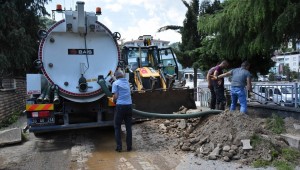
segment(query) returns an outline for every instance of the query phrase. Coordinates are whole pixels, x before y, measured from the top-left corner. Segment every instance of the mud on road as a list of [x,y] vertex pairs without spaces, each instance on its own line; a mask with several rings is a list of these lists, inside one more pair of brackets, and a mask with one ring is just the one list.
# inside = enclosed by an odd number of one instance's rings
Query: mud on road
[[[195,154],[198,146],[194,145],[189,146],[188,152],[181,149],[187,144],[187,139],[192,138],[198,135],[204,137],[210,132],[203,130],[211,128],[216,132],[215,127],[210,125],[210,122],[226,121],[221,118],[215,117],[209,121],[198,118],[184,121],[182,120],[155,120],[147,121],[133,125],[133,151],[129,152],[124,150],[120,153],[115,151],[114,131],[112,127],[108,128],[98,128],[64,131],[47,133],[37,137],[32,133],[28,134],[28,141],[25,141],[21,144],[6,146],[0,148],[0,169],[4,169],[13,170],[18,169],[25,170],[29,169],[34,170],[46,169],[53,170],[82,169],[103,170],[170,170],[217,169],[254,169],[237,161],[231,162],[225,162],[221,160],[208,160]],[[122,125],[123,134],[122,138],[125,139],[125,129]],[[26,119],[21,124],[20,127],[24,127]],[[127,147],[123,139],[123,148]],[[266,169],[275,169],[270,167]],[[215,139],[211,138],[212,142]],[[229,126],[230,122],[226,124]]]
[[[30,169],[34,170],[47,169],[51,170],[55,169],[59,170],[70,169],[103,169],[107,170],[124,169],[174,169],[177,165],[181,158],[181,153],[177,153],[172,150],[173,145],[165,143],[169,143],[168,139],[158,132],[156,127],[150,122],[146,122],[133,125],[133,152],[122,151],[121,153],[115,151],[114,131],[112,127],[104,128],[96,128],[45,133],[36,137],[33,133],[27,135],[28,140],[20,144],[2,147],[0,150],[0,169],[9,169],[13,170],[18,169]],[[125,141],[123,141],[123,148],[126,148]],[[126,133],[123,133],[123,140]],[[125,131],[124,127],[121,128]]]
[[[63,131],[47,133],[36,136],[32,133],[27,133],[26,135],[28,140],[16,145],[2,146],[0,149],[0,169],[47,169],[51,170],[56,169],[150,169],[171,169],[176,166],[176,161],[172,157],[163,155],[164,152],[168,153],[168,149],[162,142],[166,140],[160,137],[159,137],[154,128],[148,126],[146,124],[135,124],[133,127],[133,143],[134,147],[132,152],[123,152],[119,153],[114,151],[115,147],[114,135],[114,131],[112,127],[104,128],[96,128],[77,130]],[[17,125],[13,125],[13,127],[24,127],[26,123],[26,119],[22,116]]]

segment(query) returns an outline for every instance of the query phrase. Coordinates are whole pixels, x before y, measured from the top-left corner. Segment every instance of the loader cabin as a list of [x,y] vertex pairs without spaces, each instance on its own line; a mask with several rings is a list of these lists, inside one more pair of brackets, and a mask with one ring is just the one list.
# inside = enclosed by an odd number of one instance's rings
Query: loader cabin
[[174,75],[174,74],[178,75],[178,63],[172,50],[170,47],[166,48],[159,48],[156,46],[144,46],[140,47],[134,46],[124,46],[122,50],[122,57],[128,66],[131,71],[135,71],[137,68],[142,67],[151,67],[155,69],[163,68],[164,74]]
[[126,63],[132,71],[136,70],[139,67],[156,67],[158,64],[158,51],[157,46],[149,46],[145,47],[124,47],[122,51],[122,55]]

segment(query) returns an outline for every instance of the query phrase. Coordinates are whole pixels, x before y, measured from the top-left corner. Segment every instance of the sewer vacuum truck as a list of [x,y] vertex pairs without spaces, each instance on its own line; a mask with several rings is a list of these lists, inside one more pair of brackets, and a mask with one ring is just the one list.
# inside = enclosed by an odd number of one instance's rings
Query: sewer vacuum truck
[[[96,12],[84,12],[84,2],[77,2],[77,7],[75,11],[58,9],[65,14],[65,18],[57,22],[47,30],[40,30],[38,34],[40,38],[40,42],[38,54],[38,58],[33,64],[40,70],[40,74],[27,74],[27,92],[31,97],[26,102],[26,113],[28,120],[28,125],[29,131],[35,133],[68,129],[74,129],[94,127],[109,126],[113,126],[114,108],[115,104],[109,99],[111,92],[111,86],[114,79],[113,74],[115,70],[120,69],[126,70],[126,62],[122,59],[117,41],[121,37],[118,32],[112,32],[103,24],[97,20],[97,14],[101,14],[100,7]],[[160,89],[162,95],[156,94],[153,100],[159,103],[163,104],[165,97],[172,98],[172,93],[170,89]],[[143,100],[143,90],[132,93],[140,93],[137,99],[133,96],[133,100]],[[193,93],[183,92],[189,98],[193,98]],[[144,97],[151,98],[151,92],[148,91]],[[150,107],[149,103],[144,103]]]

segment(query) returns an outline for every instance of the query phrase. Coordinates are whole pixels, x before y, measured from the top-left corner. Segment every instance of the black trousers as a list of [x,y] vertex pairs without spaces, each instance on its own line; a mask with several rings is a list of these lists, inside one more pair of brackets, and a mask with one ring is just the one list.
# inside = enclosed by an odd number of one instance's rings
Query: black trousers
[[226,100],[224,90],[225,92],[224,84],[220,84],[220,86],[217,82],[213,82],[213,87],[216,97],[215,101],[216,105],[216,109],[221,110],[225,110],[225,106]]
[[210,89],[211,96],[210,101],[210,107],[209,105],[210,109],[215,109],[216,107],[216,94],[214,88],[214,86],[210,86],[209,90]]
[[121,125],[123,121],[125,122],[126,132],[126,138],[127,150],[131,150],[132,148],[132,105],[116,105],[116,111],[114,117],[114,122],[115,136],[115,140],[117,145],[117,149],[120,150],[122,150],[121,129]]

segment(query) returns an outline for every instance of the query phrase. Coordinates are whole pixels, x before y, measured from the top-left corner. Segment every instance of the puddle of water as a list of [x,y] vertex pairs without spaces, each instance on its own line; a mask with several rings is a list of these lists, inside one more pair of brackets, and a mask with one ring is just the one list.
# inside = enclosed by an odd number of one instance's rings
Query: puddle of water
[[[116,144],[115,146],[114,131],[113,129],[109,129],[102,132],[102,130],[96,138],[95,136],[95,140],[94,142],[95,146],[95,150],[93,151],[92,155],[87,162],[87,165],[89,169],[97,169],[114,170],[118,169],[123,170],[135,169],[133,165],[131,164],[129,160],[136,157],[136,155],[134,151],[130,152],[128,152],[124,150],[121,152],[116,152],[115,150]],[[123,147],[124,149],[124,145],[126,149],[126,143],[124,140],[125,136],[124,135],[126,134],[122,134],[122,138]]]
[[95,147],[93,151],[91,156],[86,163],[88,169],[93,170],[103,169],[108,170],[152,170],[169,169],[173,169],[174,165],[174,161],[171,166],[169,161],[173,161],[175,160],[171,158],[167,159],[170,155],[162,154],[162,152],[166,152],[168,149],[164,147],[160,149],[161,148],[155,148],[156,144],[152,147],[144,149],[145,145],[149,147],[149,139],[142,139],[139,132],[133,132],[134,136],[133,141],[133,151],[129,152],[126,151],[125,133],[123,128],[122,138],[123,150],[122,152],[116,152],[115,149],[116,146],[114,136],[114,131],[115,130],[111,129],[103,131],[99,131],[98,135],[94,137],[93,142]]

